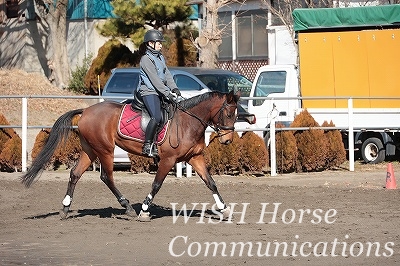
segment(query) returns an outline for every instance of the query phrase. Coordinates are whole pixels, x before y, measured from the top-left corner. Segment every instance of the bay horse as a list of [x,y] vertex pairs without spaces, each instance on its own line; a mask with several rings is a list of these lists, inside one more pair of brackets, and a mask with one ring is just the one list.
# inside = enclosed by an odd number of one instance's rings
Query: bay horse
[[[207,169],[203,151],[206,146],[205,141],[205,129],[210,126],[216,131],[220,143],[225,144],[231,143],[233,139],[234,125],[237,115],[237,105],[240,95],[232,92],[226,94],[214,91],[206,93],[175,103],[174,113],[170,122],[170,126],[165,134],[167,139],[158,146],[159,154],[158,168],[152,184],[151,190],[144,200],[139,214],[137,218],[140,221],[151,221],[149,207],[162,185],[164,180],[169,172],[177,162],[185,161],[189,163],[212,192],[217,208],[228,216],[229,209],[222,198],[213,179]],[[82,148],[78,162],[71,170],[66,194],[62,202],[63,207],[60,211],[61,220],[66,218],[71,205],[74,191],[77,183],[83,174],[97,157],[101,164],[100,178],[107,186],[115,196],[122,207],[126,208],[126,214],[133,217],[136,213],[130,203],[115,186],[113,174],[114,149],[116,145],[132,154],[142,155],[142,142],[124,138],[118,134],[117,129],[122,109],[124,104],[110,101],[105,101],[82,109],[72,110],[59,117],[54,124],[45,144],[25,174],[21,178],[21,182],[28,188],[45,168],[61,141],[67,139],[72,128],[72,121],[75,116],[80,115],[78,122],[78,132]]]

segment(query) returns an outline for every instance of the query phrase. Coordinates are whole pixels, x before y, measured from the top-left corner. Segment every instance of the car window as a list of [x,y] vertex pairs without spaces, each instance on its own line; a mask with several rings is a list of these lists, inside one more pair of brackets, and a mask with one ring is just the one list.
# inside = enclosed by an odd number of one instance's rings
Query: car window
[[247,97],[250,95],[250,91],[253,83],[244,77],[239,75],[237,76],[232,76],[228,77],[228,89],[229,91],[233,90],[236,92],[240,90],[241,92],[242,97]]
[[187,75],[177,74],[174,76],[174,80],[179,89],[179,90],[183,91],[196,90],[198,91],[202,89],[202,87],[197,81]]
[[244,77],[239,75],[221,74],[196,74],[197,77],[212,90],[216,90],[225,93],[234,90],[235,93],[240,89],[242,93],[242,97],[248,97],[253,83]]
[[118,73],[118,72],[113,74],[107,86],[107,93],[112,93],[131,94],[137,87],[139,79],[139,73]]

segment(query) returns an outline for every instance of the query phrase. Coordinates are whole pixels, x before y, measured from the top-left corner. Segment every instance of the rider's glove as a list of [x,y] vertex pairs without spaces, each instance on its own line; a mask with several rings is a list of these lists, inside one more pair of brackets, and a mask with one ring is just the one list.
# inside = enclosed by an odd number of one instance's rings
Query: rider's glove
[[177,102],[175,97],[171,92],[167,97],[168,101],[172,103],[176,103]]
[[181,97],[181,93],[178,88],[174,88],[173,90],[172,88],[172,93],[174,93],[179,97]]

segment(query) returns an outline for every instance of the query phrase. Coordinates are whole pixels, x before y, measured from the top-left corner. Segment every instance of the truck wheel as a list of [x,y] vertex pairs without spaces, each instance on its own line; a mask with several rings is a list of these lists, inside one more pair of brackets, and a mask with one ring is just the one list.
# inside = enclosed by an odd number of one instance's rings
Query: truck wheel
[[380,139],[373,137],[374,138],[369,138],[364,141],[362,145],[362,148],[361,153],[363,160],[367,163],[373,164],[377,164],[383,162],[385,159],[385,151],[383,147],[382,141]]

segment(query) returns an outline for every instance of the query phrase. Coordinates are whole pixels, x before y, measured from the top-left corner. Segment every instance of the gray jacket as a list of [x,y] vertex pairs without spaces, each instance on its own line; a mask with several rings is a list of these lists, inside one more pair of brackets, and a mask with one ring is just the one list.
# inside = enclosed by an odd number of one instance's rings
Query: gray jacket
[[177,86],[172,77],[172,76],[165,63],[165,60],[160,52],[156,51],[149,47],[147,47],[146,55],[143,55],[140,61],[140,80],[138,89],[141,95],[144,96],[154,94],[159,94],[157,95],[168,97],[172,89],[177,88]]

